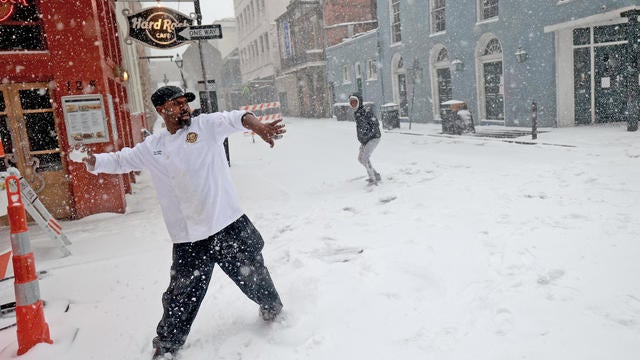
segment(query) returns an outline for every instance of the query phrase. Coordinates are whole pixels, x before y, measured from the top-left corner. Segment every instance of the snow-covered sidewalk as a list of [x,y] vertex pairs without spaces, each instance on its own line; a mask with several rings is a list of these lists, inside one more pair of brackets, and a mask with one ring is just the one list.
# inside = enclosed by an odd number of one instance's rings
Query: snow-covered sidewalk
[[[288,133],[273,149],[240,133],[230,139],[232,171],[243,206],[265,238],[265,259],[286,306],[281,321],[268,325],[259,320],[257,308],[218,270],[179,360],[222,359],[416,359],[487,360],[528,359],[633,360],[640,351],[640,220],[640,132],[627,132],[624,124],[560,129],[541,129],[536,146],[485,138],[439,136],[439,124],[413,124],[386,132],[371,161],[384,177],[380,186],[369,187],[364,180],[365,171],[358,162],[354,123],[325,119],[286,119]],[[49,272],[40,282],[41,294],[47,303],[45,314],[55,344],[41,344],[19,358],[28,360],[145,359],[151,358],[151,340],[162,311],[160,297],[168,283],[171,248],[149,177],[143,172],[129,197],[127,214],[101,214],[62,223],[72,243],[72,257],[60,258],[53,242],[34,226],[31,232],[38,268]],[[0,359],[14,359],[17,348],[15,328],[0,332]],[[12,284],[0,282],[0,301],[12,295]]]

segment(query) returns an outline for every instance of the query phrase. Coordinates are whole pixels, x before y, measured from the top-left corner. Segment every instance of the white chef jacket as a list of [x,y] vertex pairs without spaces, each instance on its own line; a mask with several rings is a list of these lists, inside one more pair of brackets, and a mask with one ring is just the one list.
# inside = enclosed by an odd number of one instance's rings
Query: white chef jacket
[[232,111],[200,115],[193,118],[190,125],[179,130],[173,136],[165,128],[148,137],[141,143],[132,148],[124,148],[117,152],[96,154],[95,168],[89,169],[92,174],[103,173],[118,174],[145,169],[149,171],[154,184],[166,226],[173,243],[193,242],[204,239],[218,232],[239,218],[243,213],[240,207],[231,179],[231,175],[223,145],[224,139],[233,133],[245,130],[240,120],[245,111]]

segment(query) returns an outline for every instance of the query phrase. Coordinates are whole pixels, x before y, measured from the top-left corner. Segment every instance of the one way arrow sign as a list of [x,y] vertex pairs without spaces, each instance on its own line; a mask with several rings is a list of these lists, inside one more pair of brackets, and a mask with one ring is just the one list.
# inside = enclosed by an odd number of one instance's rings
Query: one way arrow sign
[[190,26],[181,28],[177,28],[181,30],[177,34],[176,39],[179,41],[192,41],[197,40],[218,39],[222,38],[222,34],[221,25],[217,24],[213,24],[211,25],[206,25]]

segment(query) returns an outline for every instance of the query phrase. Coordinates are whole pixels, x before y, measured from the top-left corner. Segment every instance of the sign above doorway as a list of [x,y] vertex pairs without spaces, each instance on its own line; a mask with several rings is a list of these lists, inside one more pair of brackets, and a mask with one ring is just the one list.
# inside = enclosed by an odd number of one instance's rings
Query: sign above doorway
[[159,7],[147,8],[132,14],[128,8],[122,11],[127,19],[128,25],[128,37],[126,41],[130,44],[132,39],[142,43],[147,46],[160,49],[169,49],[186,44],[178,39],[176,33],[182,28],[191,26],[193,23],[193,19],[186,15],[170,8]]

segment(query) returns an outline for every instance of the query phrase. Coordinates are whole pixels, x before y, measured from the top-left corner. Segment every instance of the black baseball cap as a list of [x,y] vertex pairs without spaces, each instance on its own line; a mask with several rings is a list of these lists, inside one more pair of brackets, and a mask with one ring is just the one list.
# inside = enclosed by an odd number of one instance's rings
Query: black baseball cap
[[190,92],[185,92],[180,88],[176,86],[163,86],[156,90],[152,95],[151,100],[154,106],[160,106],[164,104],[168,101],[173,100],[180,97],[185,97],[189,103],[196,99],[194,94]]

